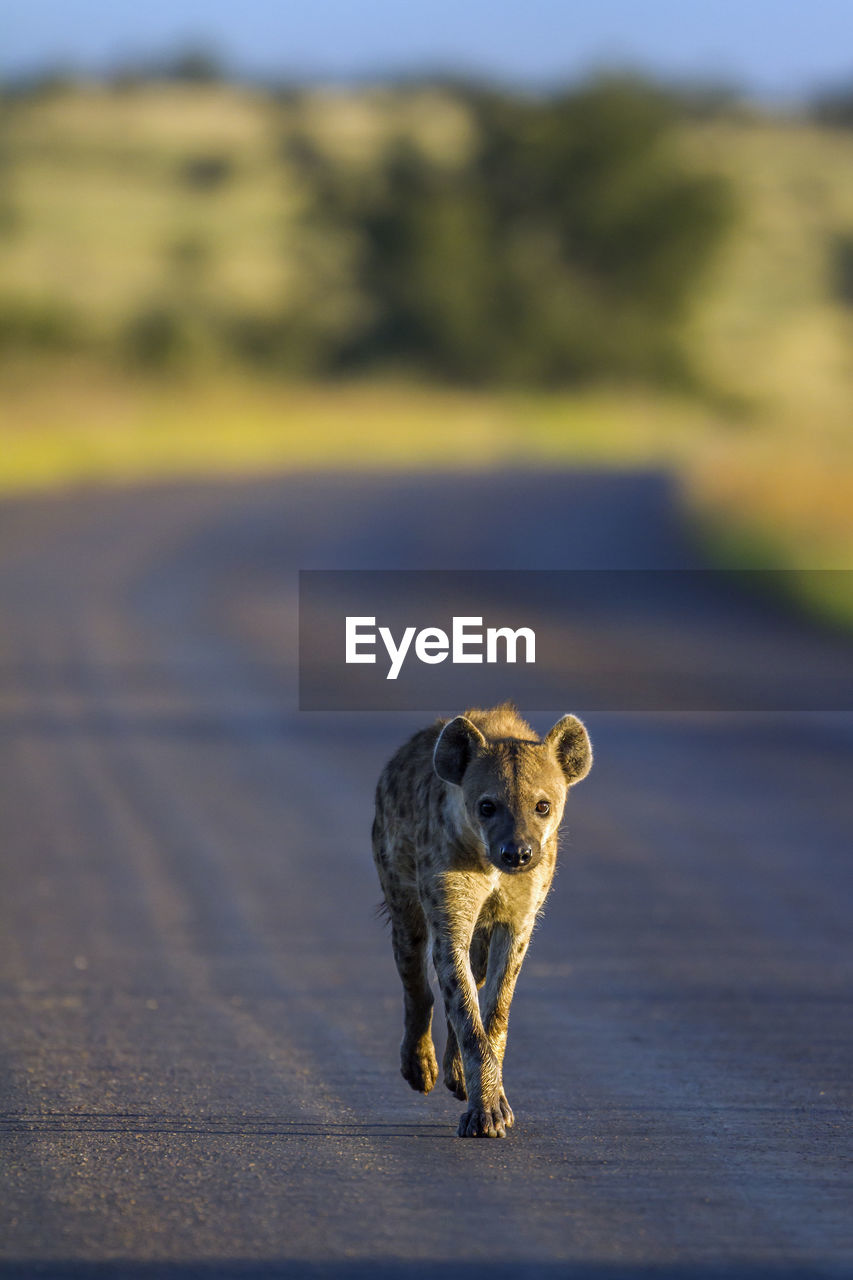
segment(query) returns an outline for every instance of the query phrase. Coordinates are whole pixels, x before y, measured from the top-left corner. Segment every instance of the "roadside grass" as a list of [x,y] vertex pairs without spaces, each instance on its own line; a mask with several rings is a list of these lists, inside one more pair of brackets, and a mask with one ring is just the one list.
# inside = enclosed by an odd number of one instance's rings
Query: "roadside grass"
[[[760,431],[726,448],[709,439],[680,472],[683,504],[711,563],[738,569],[782,569],[794,571],[783,578],[784,585],[806,612],[847,629],[853,628],[853,442],[848,431],[834,439],[811,438],[796,429],[776,427],[772,430]],[[814,570],[846,570],[842,573],[821,573]]]
[[810,432],[799,418],[773,418],[765,411],[729,413],[696,400],[645,391],[519,394],[459,391],[409,383],[371,380],[332,384],[295,384],[250,378],[239,372],[176,380],[122,376],[108,370],[72,365],[33,376],[33,369],[7,368],[0,375],[0,495],[43,489],[202,477],[233,477],[316,469],[349,471],[529,467],[660,467],[676,475],[686,514],[712,562],[736,568],[786,568],[802,571],[795,580],[799,602],[825,619],[853,626],[853,575],[809,575],[811,569],[853,568],[853,439],[842,415],[825,412]]
[[669,464],[688,454],[697,432],[713,432],[713,414],[698,402],[644,392],[524,393],[468,392],[422,384],[372,380],[309,384],[250,378],[238,372],[200,378],[162,379],[120,376],[107,370],[76,366],[53,370],[38,383],[30,371],[6,369],[0,376],[1,490],[8,492],[64,484],[133,482],[146,479],[211,474],[243,475],[267,471],[331,467],[355,471],[380,468],[467,468],[583,464],[634,466]]

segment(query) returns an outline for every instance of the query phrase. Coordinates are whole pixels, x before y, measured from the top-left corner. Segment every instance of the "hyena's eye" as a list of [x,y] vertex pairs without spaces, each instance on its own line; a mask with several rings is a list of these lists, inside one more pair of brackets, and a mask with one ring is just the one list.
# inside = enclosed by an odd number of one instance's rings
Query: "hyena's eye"
[[547,815],[550,811],[550,802],[542,800],[535,805],[536,813],[542,816]]
[[479,805],[479,812],[482,817],[487,818],[493,816],[496,810],[494,802],[487,800],[482,800]]

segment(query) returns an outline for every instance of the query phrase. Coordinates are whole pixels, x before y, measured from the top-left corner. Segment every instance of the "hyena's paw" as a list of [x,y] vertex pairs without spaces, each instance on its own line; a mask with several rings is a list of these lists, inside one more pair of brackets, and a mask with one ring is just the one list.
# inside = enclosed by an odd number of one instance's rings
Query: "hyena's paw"
[[504,1093],[501,1092],[499,1100],[500,1109],[506,1129],[512,1128],[515,1122],[513,1112]]
[[405,1040],[401,1048],[401,1074],[414,1090],[428,1095],[438,1079],[438,1065],[432,1041],[426,1038],[410,1046]]
[[449,1057],[445,1057],[443,1066],[444,1072],[444,1082],[449,1091],[460,1101],[467,1101],[467,1094],[461,1057],[458,1052]]
[[[500,1099],[492,1106],[472,1106],[461,1116],[457,1132],[459,1137],[470,1137],[505,1138],[508,1126],[509,1128]],[[509,1110],[508,1103],[505,1108]]]

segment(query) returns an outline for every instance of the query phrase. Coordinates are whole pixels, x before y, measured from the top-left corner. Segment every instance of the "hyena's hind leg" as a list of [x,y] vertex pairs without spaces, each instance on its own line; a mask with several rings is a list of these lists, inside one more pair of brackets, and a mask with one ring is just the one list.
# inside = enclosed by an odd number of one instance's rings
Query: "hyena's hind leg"
[[391,917],[393,952],[404,990],[404,1033],[401,1045],[401,1073],[413,1089],[426,1094],[431,1091],[438,1077],[438,1066],[431,1033],[432,1013],[434,998],[428,981],[428,937],[426,923],[419,903],[413,898],[403,913]]
[[[447,1038],[443,1061],[443,1076],[445,1085],[459,1101],[467,1101],[467,1094],[462,1060],[455,1033],[448,1018],[447,1023]],[[474,933],[469,953],[472,973],[478,989],[482,986],[486,978],[490,940],[490,931],[484,928],[477,928]]]
[[428,932],[423,912],[416,897],[386,892],[386,903],[391,924],[393,953],[404,991],[404,1033],[401,1045],[401,1073],[413,1089],[426,1094],[431,1091],[438,1077],[438,1067],[431,1031],[434,998],[428,980]]
[[404,1033],[401,1045],[401,1073],[414,1090],[429,1094],[438,1077],[438,1067],[431,1032],[433,997],[428,978],[428,930],[422,908],[415,894],[400,883],[399,862],[385,840],[378,817],[373,829],[374,857],[384,897],[384,906],[391,925],[393,953],[404,991]]

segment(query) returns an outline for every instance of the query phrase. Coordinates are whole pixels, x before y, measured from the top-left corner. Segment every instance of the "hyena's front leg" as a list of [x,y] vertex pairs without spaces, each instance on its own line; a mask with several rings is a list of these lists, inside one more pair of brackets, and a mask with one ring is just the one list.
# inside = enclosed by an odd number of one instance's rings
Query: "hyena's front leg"
[[[503,923],[496,924],[492,931],[482,1010],[485,1031],[501,1072],[507,1039],[509,1011],[517,980],[529,942],[532,929],[532,921],[519,928]],[[512,1126],[514,1118],[501,1084],[500,1103],[507,1128]]]
[[[454,1029],[448,1017],[447,1022],[447,1039],[443,1062],[444,1084],[459,1101],[467,1101],[467,1095],[463,1064]],[[489,949],[490,930],[479,926],[474,932],[470,949],[470,966],[477,988],[481,988],[486,978]]]
[[471,924],[446,916],[435,921],[433,929],[433,958],[449,1021],[453,1029],[462,1059],[468,1106],[459,1123],[458,1134],[463,1137],[505,1137],[506,1123],[501,1106],[500,1065],[492,1049],[480,1015],[476,982],[471,969],[469,953],[472,931]]

